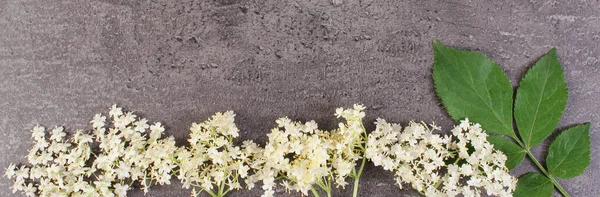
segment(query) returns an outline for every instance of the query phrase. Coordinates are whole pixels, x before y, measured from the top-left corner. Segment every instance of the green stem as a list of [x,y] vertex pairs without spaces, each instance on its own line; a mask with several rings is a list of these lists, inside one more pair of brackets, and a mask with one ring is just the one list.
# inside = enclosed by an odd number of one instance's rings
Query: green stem
[[329,197],[333,196],[331,194],[332,191],[331,184],[332,186],[331,181],[328,181],[327,187],[329,188],[326,190],[326,192],[328,197]]
[[526,148],[523,142],[521,142],[521,141],[518,137],[514,136],[510,136],[513,140],[517,142],[518,145],[524,148]]
[[359,180],[362,173],[363,172],[366,161],[366,157],[364,154],[363,156],[360,167],[357,173],[356,174],[353,187],[353,197],[358,197],[358,194]]
[[206,193],[208,193],[213,197],[217,197],[219,196],[212,191],[210,190],[204,190],[208,192]]
[[220,197],[224,197],[225,195],[229,190],[230,189],[225,190],[226,184],[225,186],[225,181],[223,181],[219,184],[218,188],[218,192],[217,196]]
[[355,171],[355,168],[352,169],[353,173],[354,180],[353,189],[353,197],[358,197],[358,195],[359,181],[365,166],[366,162],[366,148],[368,139],[368,135],[364,126],[361,121],[361,126],[363,130],[362,137],[364,141],[360,143],[359,148],[361,149],[362,153],[362,160],[358,172]]
[[331,190],[332,192],[331,185],[331,181],[327,180],[329,179],[324,178],[322,181],[318,181],[316,184],[324,191],[325,191],[328,197],[331,197]]
[[563,196],[567,197],[571,197],[570,195],[543,166],[539,162],[536,157],[532,154],[529,147],[528,147],[515,135],[516,136],[511,136],[517,143],[519,145],[526,151],[526,153],[538,168],[542,171],[544,175],[550,179],[550,180]]
[[224,191],[222,195],[223,197],[230,191],[232,190],[228,189]]
[[437,188],[436,189],[441,185],[442,181],[440,180],[437,182],[436,183],[433,187],[433,188]]
[[530,151],[528,148],[526,151],[527,154],[538,168],[543,172],[545,176],[547,176],[550,180],[563,196],[568,197],[572,197],[568,193],[556,180],[537,160]]
[[313,187],[311,187],[311,192],[313,193],[314,197],[320,197],[320,195],[319,195],[317,190]]

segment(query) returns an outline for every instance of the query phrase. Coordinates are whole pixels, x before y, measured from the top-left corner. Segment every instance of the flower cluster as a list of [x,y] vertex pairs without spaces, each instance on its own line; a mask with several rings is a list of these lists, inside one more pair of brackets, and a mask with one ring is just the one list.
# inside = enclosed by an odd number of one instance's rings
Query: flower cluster
[[481,128],[479,124],[472,124],[466,119],[458,126],[452,129],[452,136],[443,136],[432,133],[440,128],[432,124],[429,128],[426,124],[410,122],[403,132],[400,125],[388,123],[382,119],[378,119],[376,123],[376,130],[369,135],[367,146],[366,156],[377,166],[382,166],[385,170],[394,171],[397,184],[401,187],[405,183],[427,196],[456,196],[460,194],[464,196],[477,196],[481,194],[480,188],[486,189],[488,195],[503,196],[510,196],[516,187],[516,179],[508,174],[508,170],[505,166],[506,156],[500,152],[494,150],[492,145],[487,141],[487,135]]
[[365,151],[364,142],[367,136],[367,134],[362,122],[365,115],[364,111],[365,107],[362,105],[355,104],[353,109],[348,109],[338,108],[336,111],[335,116],[339,118],[341,117],[346,120],[346,124],[342,123],[339,123],[339,128],[331,132],[330,137],[330,141],[333,145],[332,150],[330,150],[331,162],[334,172],[336,185],[344,187],[347,183],[345,180],[348,175],[350,175],[355,179],[359,179],[360,173],[355,170],[356,161],[360,159],[367,159],[363,157]]
[[381,166],[386,170],[394,171],[396,174],[396,181],[401,188],[403,183],[410,183],[416,190],[421,191],[431,188],[441,179],[440,173],[440,169],[445,166],[444,159],[451,155],[447,146],[449,141],[449,137],[442,137],[432,132],[438,128],[434,126],[430,129],[426,124],[411,122],[401,133],[401,126],[397,124],[391,124],[382,119],[377,119],[376,124],[376,130],[369,135],[367,146],[366,157],[370,159],[376,166]]
[[346,186],[345,178],[353,172],[356,176],[355,167],[355,161],[362,158],[359,146],[363,148],[362,141],[366,133],[362,124],[362,119],[365,115],[363,105],[355,105],[354,109],[345,110],[341,108],[337,109],[336,116],[346,118],[346,124],[340,123],[339,128],[331,132],[318,129],[318,125],[313,121],[303,123],[291,121],[287,118],[281,118],[276,121],[278,127],[273,129],[268,135],[269,141],[253,163],[251,167],[257,171],[246,180],[249,187],[253,187],[255,182],[262,181],[265,192],[263,196],[272,196],[274,193],[273,189],[276,185],[275,180],[284,178],[281,184],[288,190],[299,191],[306,195],[316,185],[327,192],[331,192],[331,182],[333,178],[338,186]]
[[[106,117],[98,114],[92,119],[93,135],[79,130],[68,140],[64,138],[68,135],[62,127],[53,128],[48,140],[44,127],[39,126],[33,127],[32,134],[35,144],[27,157],[30,166],[22,166],[18,167],[12,164],[8,167],[5,176],[9,178],[15,178],[13,192],[20,191],[29,196],[125,196],[133,183],[138,182],[143,186],[145,191],[152,183],[168,184],[171,177],[170,173],[175,166],[173,155],[176,148],[173,137],[161,139],[164,129],[159,122],[149,126],[146,119],[139,119],[131,112],[124,112],[115,105],[110,111],[113,128],[107,128]],[[101,152],[94,152],[99,148]]]
[[[238,178],[244,178],[248,176],[248,172],[250,168],[248,164],[253,160],[253,156],[261,149],[253,141],[244,141],[242,148],[233,145],[233,139],[239,136],[239,131],[234,122],[234,114],[231,110],[224,113],[217,113],[208,120],[198,124],[193,122],[189,139],[190,147],[186,148],[179,148],[176,154],[179,168],[178,178],[182,181],[184,188],[188,188],[192,185],[210,194],[212,196],[223,196],[232,189],[239,189],[241,188]],[[200,192],[196,192],[196,188],[192,190],[192,196],[198,196]]]
[[[447,176],[443,178],[442,191],[447,195],[453,196],[461,193],[465,196],[479,196],[481,192],[480,187],[486,190],[487,195],[502,196],[511,196],[516,187],[517,179],[508,174],[508,169],[504,166],[507,158],[502,152],[493,149],[493,145],[487,141],[487,134],[484,132],[479,124],[470,123],[468,118],[460,122],[460,125],[451,130],[454,141],[451,145],[451,151],[456,152],[455,163],[447,165]],[[466,180],[466,184],[462,183]]]
[[[404,129],[398,124],[390,123],[377,118],[375,131],[367,135],[362,122],[365,115],[363,105],[356,105],[351,109],[338,108],[334,115],[345,120],[331,131],[319,130],[316,121],[296,122],[286,117],[276,120],[277,125],[268,135],[268,141],[263,149],[250,140],[244,141],[241,146],[234,145],[234,139],[239,136],[239,130],[234,122],[235,114],[231,111],[217,113],[203,123],[192,123],[188,147],[176,147],[174,137],[162,137],[165,130],[161,123],[148,124],[148,120],[139,118],[131,112],[125,112],[114,104],[107,117],[97,113],[91,121],[92,129],[90,133],[78,130],[68,139],[63,127],[54,127],[48,135],[44,127],[37,126],[32,129],[32,137],[35,143],[27,158],[30,165],[17,166],[12,164],[8,167],[5,176],[14,180],[13,192],[20,191],[28,196],[125,196],[133,185],[141,186],[145,193],[150,186],[157,184],[169,184],[173,174],[177,175],[184,188],[192,188],[192,196],[198,196],[203,190],[214,197],[224,197],[230,190],[242,188],[240,179],[245,179],[245,183],[250,190],[257,183],[262,183],[263,197],[274,196],[276,186],[281,185],[288,191],[298,191],[305,195],[310,191],[317,197],[319,188],[331,196],[332,186],[345,187],[348,176],[354,179],[354,196],[358,195],[358,182],[367,159],[386,170],[395,172],[395,180],[400,187],[407,184],[427,196],[479,196],[485,191],[487,195],[510,196],[515,189],[516,179],[508,174],[505,164],[507,156],[493,149],[480,125],[471,123],[467,119],[451,130],[451,135],[435,134],[440,128],[434,125],[412,122]],[[362,160],[360,167],[356,166],[358,160]]]
[[276,121],[278,126],[271,131],[268,135],[269,140],[260,154],[256,155],[256,159],[252,164],[252,168],[256,170],[254,174],[247,178],[246,182],[249,188],[253,187],[255,182],[262,181],[265,192],[263,196],[271,196],[274,194],[275,180],[283,176],[286,180],[282,183],[287,189],[292,190],[299,191],[306,195],[313,185],[323,177],[327,176],[329,172],[327,161],[330,157],[327,152],[327,148],[332,146],[320,136],[327,135],[325,131],[318,130],[317,124],[313,121],[308,122],[304,124],[298,122],[294,122],[287,118],[281,118]]

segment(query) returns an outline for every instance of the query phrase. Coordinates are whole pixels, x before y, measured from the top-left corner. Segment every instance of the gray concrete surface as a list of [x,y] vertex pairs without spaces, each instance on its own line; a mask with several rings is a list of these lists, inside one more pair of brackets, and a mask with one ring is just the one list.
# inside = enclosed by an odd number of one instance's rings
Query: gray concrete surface
[[[203,120],[216,111],[235,110],[243,138],[265,142],[267,133],[277,117],[286,116],[300,120],[316,120],[325,128],[334,128],[336,120],[332,113],[336,107],[364,103],[370,108],[367,112],[367,127],[373,128],[373,120],[378,117],[406,124],[410,120],[434,121],[447,128],[452,124],[433,91],[431,72],[433,60],[431,42],[434,38],[445,44],[462,48],[479,50],[492,58],[506,71],[514,86],[532,63],[553,47],[557,47],[570,91],[567,107],[559,125],[561,128],[586,121],[592,122],[592,164],[582,176],[559,182],[574,196],[599,196],[600,141],[600,71],[598,67],[600,52],[600,2],[579,0],[557,1],[481,1],[451,0],[447,1],[343,0],[341,5],[333,6],[329,0],[239,0],[183,1],[176,3],[165,0],[50,1],[8,0],[0,2],[0,161],[2,169],[10,163],[25,162],[24,156],[31,145],[29,129],[38,123],[46,126],[63,125],[70,131],[79,128],[90,128],[89,121],[95,113],[108,111],[111,104],[116,103],[153,121],[162,121],[167,127],[167,133],[176,137],[180,145],[185,144],[190,123]],[[415,196],[415,191],[398,189],[393,183],[391,174],[369,165],[361,182],[361,196]],[[177,184],[154,188],[147,196],[188,196],[189,192]],[[11,182],[3,177],[0,181],[0,196],[18,196],[9,189]],[[513,171],[515,176],[534,169],[528,160]],[[234,193],[229,196],[260,196],[260,189]],[[535,150],[539,157],[545,157],[546,142]],[[334,196],[348,196],[350,191],[336,190]],[[133,191],[130,196],[143,196],[139,191]]]

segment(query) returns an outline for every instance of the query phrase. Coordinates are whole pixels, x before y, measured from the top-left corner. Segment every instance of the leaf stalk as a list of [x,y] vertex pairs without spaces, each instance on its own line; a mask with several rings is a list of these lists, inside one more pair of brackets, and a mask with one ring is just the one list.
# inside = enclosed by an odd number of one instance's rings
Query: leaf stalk
[[571,196],[556,180],[541,164],[531,152],[529,149],[526,149],[526,153],[537,167],[540,169],[545,176],[549,178],[549,179],[559,191],[563,196],[567,197],[571,197]]

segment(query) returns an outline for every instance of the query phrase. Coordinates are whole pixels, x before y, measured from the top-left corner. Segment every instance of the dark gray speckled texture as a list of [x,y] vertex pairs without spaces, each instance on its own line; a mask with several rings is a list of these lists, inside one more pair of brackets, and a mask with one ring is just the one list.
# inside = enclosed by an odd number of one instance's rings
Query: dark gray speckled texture
[[[114,102],[153,121],[161,121],[166,125],[168,134],[175,136],[180,145],[184,145],[190,123],[203,120],[216,111],[235,110],[242,137],[263,142],[276,117],[286,116],[300,120],[317,120],[323,128],[333,128],[338,120],[332,115],[336,107],[362,103],[369,107],[366,126],[372,130],[374,118],[380,117],[405,124],[411,120],[435,121],[447,129],[452,123],[434,92],[431,75],[433,60],[431,42],[434,38],[447,45],[481,51],[498,63],[508,75],[514,86],[534,61],[553,47],[557,47],[570,92],[566,111],[559,124],[560,128],[587,121],[592,122],[592,161],[588,170],[580,177],[559,181],[573,196],[599,196],[600,166],[600,116],[600,71],[598,67],[600,52],[600,2],[594,0],[560,1],[491,1],[451,0],[447,1],[343,0],[341,5],[335,6],[328,0],[217,0],[172,2],[165,0],[55,1],[8,0],[0,2],[0,132],[0,168],[4,168],[10,163],[25,162],[24,156],[31,145],[29,129],[38,123],[46,126],[63,125],[70,131],[80,128],[90,128],[89,121],[95,113],[105,112]],[[361,182],[361,197],[414,196],[414,191],[397,189],[390,174],[369,165]],[[189,192],[176,183],[170,186],[154,187],[148,196],[188,196]],[[8,178],[0,180],[0,196],[13,196]],[[516,175],[536,169],[527,161],[512,171]],[[260,189],[233,193],[229,196],[259,196]],[[547,141],[533,151],[539,156],[545,156]],[[349,190],[335,190],[334,196],[349,196]],[[129,196],[142,196],[140,191],[132,191]]]

